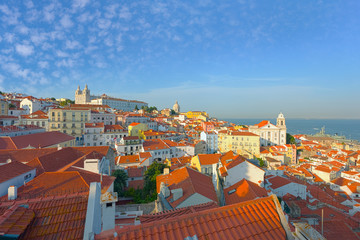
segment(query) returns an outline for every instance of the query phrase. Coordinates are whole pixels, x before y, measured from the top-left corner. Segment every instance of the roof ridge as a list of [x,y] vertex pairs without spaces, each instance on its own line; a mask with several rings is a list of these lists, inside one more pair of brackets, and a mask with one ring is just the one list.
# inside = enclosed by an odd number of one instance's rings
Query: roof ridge
[[90,188],[90,184],[89,186],[83,177],[80,173],[79,171],[73,171],[76,172],[78,174],[85,184],[86,185]]

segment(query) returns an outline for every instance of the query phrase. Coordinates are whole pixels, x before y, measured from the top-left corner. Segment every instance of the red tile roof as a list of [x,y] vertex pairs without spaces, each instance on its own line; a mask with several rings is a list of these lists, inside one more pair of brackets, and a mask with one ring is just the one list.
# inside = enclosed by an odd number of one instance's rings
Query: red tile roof
[[34,168],[19,162],[13,161],[13,162],[5,164],[6,165],[0,165],[0,183],[2,183],[20,175],[24,174],[34,169]]
[[226,205],[228,205],[251,200],[258,198],[268,196],[267,191],[263,188],[252,182],[245,179],[242,179],[242,180],[233,185],[229,187],[224,189],[224,193]]
[[145,223],[156,222],[164,219],[168,219],[188,214],[210,209],[216,208],[219,206],[214,202],[208,202],[206,203],[205,203],[188,207],[171,210],[161,212],[147,215],[143,215],[139,217],[139,219],[142,224]]
[[35,217],[34,211],[27,208],[23,206],[13,205],[6,209],[2,215],[0,215],[0,237],[2,236],[6,238],[7,237],[13,236],[19,237],[24,231]]
[[[21,149],[26,148],[30,146],[34,148],[45,148],[75,139],[75,138],[67,134],[55,131],[50,131],[52,132],[46,132],[30,134],[20,136],[10,137],[12,142],[15,146],[15,149]],[[1,140],[0,145],[1,149],[6,149],[6,147],[13,149],[13,147],[9,142],[5,142],[9,140],[4,140],[4,144]],[[1,137],[0,139],[6,138],[10,138],[8,137]]]
[[275,177],[267,179],[268,183],[269,181],[271,185],[269,186],[273,189],[276,189],[288,184],[292,183],[291,182],[289,179],[278,176],[275,176]]
[[[71,168],[65,172],[46,172],[42,174],[30,181],[25,185],[19,188],[18,189],[18,197],[27,199],[36,197],[45,196],[59,196],[67,194],[79,193],[84,192],[89,192],[89,187],[91,182],[100,182],[101,175],[84,170],[75,168]],[[101,192],[103,193],[107,191],[115,179],[114,177],[103,175],[102,179],[101,188]]]
[[201,165],[210,165],[218,163],[220,159],[221,155],[222,154],[198,154],[198,157]]
[[125,164],[140,163],[140,159],[139,155],[129,155],[125,156],[121,156],[117,157],[115,161],[117,165],[121,164]]
[[[30,212],[24,213],[23,217],[16,222],[17,226],[17,232],[22,231],[20,238],[29,240],[38,239],[83,239],[83,234],[84,230],[87,206],[87,194],[81,195],[66,195],[64,196],[10,201],[4,201],[0,202],[0,214],[4,214],[9,207],[16,206],[27,205],[29,210],[33,211],[36,215],[29,225],[28,221],[31,216],[29,216]],[[16,220],[12,214],[7,223],[11,224]],[[26,228],[23,232],[24,226]],[[19,209],[19,214],[21,214]]]
[[[161,182],[164,182],[170,190],[182,188],[183,192],[183,196],[177,200],[169,203],[174,209],[185,200],[195,193],[197,193],[217,203],[217,197],[212,181],[210,177],[197,171],[187,167],[183,167],[174,170],[174,171],[166,175],[159,175],[156,177],[157,191],[159,194],[160,190],[160,186]],[[169,199],[173,198],[171,193],[168,198]]]
[[[275,195],[272,196],[222,207],[188,214],[176,217],[143,224],[137,226],[125,227],[121,229],[117,229],[117,235],[116,239],[123,240],[130,240],[134,239],[138,240],[145,239],[184,239],[195,235],[199,239],[277,239],[286,239],[286,236],[291,234],[288,225],[282,225],[277,208],[280,205]],[[114,230],[95,235],[95,239],[114,239]]]
[[57,148],[47,148],[45,149],[22,149],[4,150],[0,150],[0,163],[6,163],[7,160],[10,159],[13,161],[17,161],[19,162],[26,163],[32,160],[37,157],[38,157],[57,151]]

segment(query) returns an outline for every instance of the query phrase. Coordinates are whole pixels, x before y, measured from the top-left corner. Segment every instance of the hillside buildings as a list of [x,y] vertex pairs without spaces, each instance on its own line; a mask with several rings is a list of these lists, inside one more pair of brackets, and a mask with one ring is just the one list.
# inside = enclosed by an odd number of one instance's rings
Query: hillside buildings
[[135,109],[137,107],[139,110],[143,107],[147,107],[148,103],[140,101],[134,100],[128,100],[117,98],[110,97],[105,94],[98,96],[90,95],[90,90],[89,90],[87,85],[85,85],[85,89],[81,90],[79,85],[75,93],[75,104],[88,104],[107,105],[112,108],[119,110],[126,111],[131,111]]

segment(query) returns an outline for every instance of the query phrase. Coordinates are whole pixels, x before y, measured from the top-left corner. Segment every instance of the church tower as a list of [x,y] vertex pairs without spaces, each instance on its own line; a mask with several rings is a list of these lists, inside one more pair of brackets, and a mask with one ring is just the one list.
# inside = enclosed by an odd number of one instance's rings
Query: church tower
[[75,104],[86,104],[90,102],[90,91],[87,86],[86,84],[84,90],[81,90],[79,85],[77,89],[75,92]]
[[277,123],[276,125],[279,129],[279,144],[281,145],[286,144],[286,135],[287,127],[286,129],[285,119],[284,115],[280,112],[279,116],[278,114]]
[[280,113],[277,118],[277,122],[276,126],[280,128],[286,128],[285,119],[284,115],[280,112]]

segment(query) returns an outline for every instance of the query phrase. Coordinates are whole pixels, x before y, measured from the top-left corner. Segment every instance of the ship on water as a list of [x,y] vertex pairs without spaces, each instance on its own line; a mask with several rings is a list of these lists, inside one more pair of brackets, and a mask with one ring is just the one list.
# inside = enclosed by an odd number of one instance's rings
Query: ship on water
[[323,126],[319,132],[310,136],[317,137],[328,137],[333,139],[339,142],[349,143],[354,144],[358,144],[360,143],[356,140],[348,139],[344,136],[336,134],[332,135],[328,134],[325,133],[325,126]]

